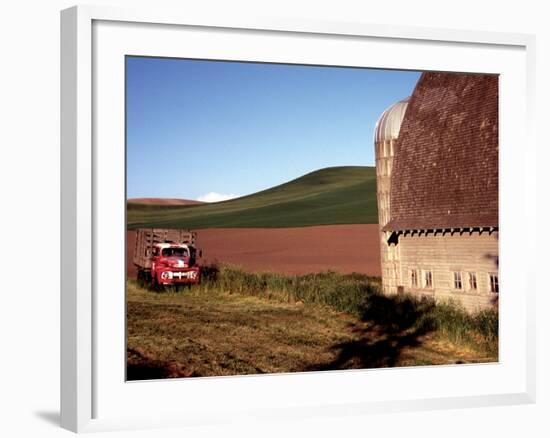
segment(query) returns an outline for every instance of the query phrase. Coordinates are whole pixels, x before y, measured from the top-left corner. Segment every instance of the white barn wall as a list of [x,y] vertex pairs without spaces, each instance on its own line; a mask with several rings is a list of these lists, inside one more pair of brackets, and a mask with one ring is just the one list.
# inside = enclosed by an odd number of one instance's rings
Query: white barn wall
[[[456,301],[463,305],[468,311],[473,312],[492,307],[498,302],[498,295],[490,291],[489,274],[498,272],[498,232],[484,232],[480,234],[475,231],[470,234],[469,232],[459,232],[434,235],[435,233],[400,236],[398,245],[400,249],[400,273],[405,292],[421,296],[430,296],[441,302],[451,300]],[[422,287],[424,278],[423,274],[427,269],[433,272],[433,288]],[[468,286],[468,272],[475,272],[477,276],[477,290],[470,290]],[[456,290],[454,286],[453,275],[454,270],[462,273],[462,290]],[[412,287],[410,270],[418,270],[418,287]]]

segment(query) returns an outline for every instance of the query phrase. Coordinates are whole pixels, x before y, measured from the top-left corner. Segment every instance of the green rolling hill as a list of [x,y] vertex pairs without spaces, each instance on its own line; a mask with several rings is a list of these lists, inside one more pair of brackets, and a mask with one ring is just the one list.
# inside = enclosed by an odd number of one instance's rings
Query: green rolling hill
[[272,228],[338,224],[354,224],[377,223],[376,174],[374,167],[347,166],[321,169],[275,187],[243,197],[219,203],[181,206],[127,204],[127,224],[129,229],[144,227],[175,228],[209,228],[268,227]]

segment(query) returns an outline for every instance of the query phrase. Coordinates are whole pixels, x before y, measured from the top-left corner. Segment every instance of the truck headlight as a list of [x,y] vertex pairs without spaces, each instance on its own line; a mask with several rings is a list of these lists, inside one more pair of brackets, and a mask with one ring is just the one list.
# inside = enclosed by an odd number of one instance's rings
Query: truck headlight
[[164,279],[172,279],[173,276],[171,271],[165,271],[161,273],[161,278]]

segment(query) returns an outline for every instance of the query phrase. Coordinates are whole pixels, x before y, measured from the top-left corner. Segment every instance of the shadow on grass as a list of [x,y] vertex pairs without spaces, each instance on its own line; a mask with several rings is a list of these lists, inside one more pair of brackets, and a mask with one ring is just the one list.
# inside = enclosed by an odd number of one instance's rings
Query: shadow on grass
[[338,354],[335,359],[327,363],[321,363],[310,367],[309,371],[320,370],[330,370],[360,368],[371,368],[392,367],[397,365],[404,349],[417,346],[422,343],[421,338],[435,329],[428,315],[436,304],[430,300],[418,300],[400,296],[394,296],[390,297],[379,294],[372,294],[361,312],[361,320],[369,324],[353,330],[359,335],[359,339],[336,344],[330,348]]
[[214,283],[217,281],[220,273],[220,271],[219,267],[217,263],[210,263],[212,264],[207,264],[201,265],[201,281],[206,281]]
[[127,356],[127,381],[161,379],[185,377],[199,377],[199,374],[184,369],[181,365],[174,361],[163,361],[149,358],[142,354],[138,351],[133,349],[128,349]]

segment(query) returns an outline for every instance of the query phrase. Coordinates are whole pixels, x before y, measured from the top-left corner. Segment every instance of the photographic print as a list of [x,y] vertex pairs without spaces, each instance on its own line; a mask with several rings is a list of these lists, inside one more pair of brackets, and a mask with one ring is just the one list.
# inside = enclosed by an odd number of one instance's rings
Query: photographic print
[[126,310],[127,380],[139,380],[338,370],[496,362],[498,358],[499,245],[498,196],[498,75],[388,70],[363,68],[126,56]]

